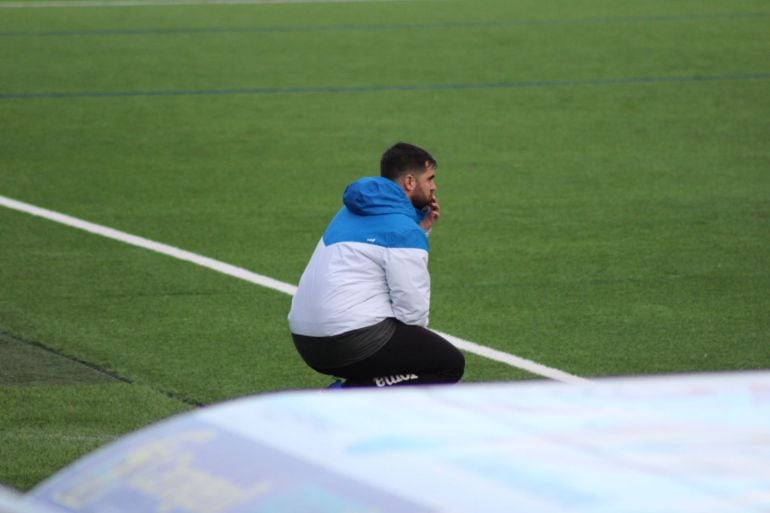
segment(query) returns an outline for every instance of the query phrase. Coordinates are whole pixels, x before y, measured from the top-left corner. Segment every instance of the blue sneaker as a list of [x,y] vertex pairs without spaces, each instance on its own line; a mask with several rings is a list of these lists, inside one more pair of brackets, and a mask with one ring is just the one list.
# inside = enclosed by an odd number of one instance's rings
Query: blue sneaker
[[326,387],[328,389],[339,389],[343,388],[343,381],[339,379],[335,379],[333,383]]

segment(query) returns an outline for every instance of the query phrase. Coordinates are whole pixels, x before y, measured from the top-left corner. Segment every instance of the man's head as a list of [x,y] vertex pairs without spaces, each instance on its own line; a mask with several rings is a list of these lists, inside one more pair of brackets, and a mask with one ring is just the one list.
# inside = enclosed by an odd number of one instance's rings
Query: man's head
[[437,163],[433,157],[426,150],[404,142],[399,142],[388,149],[382,156],[380,164],[381,176],[389,179],[397,183],[401,186],[412,203],[417,208],[422,208],[429,205],[433,199],[433,195],[436,189],[435,178]]

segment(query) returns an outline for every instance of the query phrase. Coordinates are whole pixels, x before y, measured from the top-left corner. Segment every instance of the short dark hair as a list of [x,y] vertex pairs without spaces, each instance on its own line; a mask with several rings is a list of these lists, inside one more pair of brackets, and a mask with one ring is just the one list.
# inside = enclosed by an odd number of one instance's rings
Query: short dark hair
[[410,171],[420,173],[426,170],[426,164],[432,167],[437,167],[437,163],[430,153],[423,149],[414,145],[403,142],[398,142],[383,153],[380,163],[380,170],[381,176],[389,179],[395,181]]

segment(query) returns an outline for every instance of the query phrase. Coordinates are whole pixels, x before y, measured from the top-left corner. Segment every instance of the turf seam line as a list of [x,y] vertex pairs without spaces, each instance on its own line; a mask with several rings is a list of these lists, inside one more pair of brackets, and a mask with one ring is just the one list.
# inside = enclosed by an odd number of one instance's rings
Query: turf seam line
[[133,384],[130,380],[114,372],[109,371],[94,364],[76,357],[67,354],[56,349],[50,347],[40,342],[24,338],[18,335],[9,332],[5,330],[0,329],[0,335],[9,338],[26,345],[34,347],[89,368],[114,380],[129,384]]
[[376,31],[419,30],[463,29],[481,28],[485,29],[536,26],[582,25],[637,23],[686,22],[717,20],[748,20],[770,16],[770,11],[757,11],[753,12],[733,12],[661,16],[634,16],[549,19],[528,19],[489,21],[467,21],[411,23],[351,24],[222,27],[201,27],[110,29],[25,31],[0,32],[0,37],[59,37],[171,35],[284,33]]
[[[0,329],[0,335],[12,339],[16,341],[45,351],[65,359],[87,367],[116,381],[132,385],[136,384],[134,381],[115,372],[110,371],[90,362],[68,354],[48,346],[38,341],[28,339],[2,329]],[[205,405],[196,401],[185,398],[159,388],[150,386],[150,388],[163,395],[174,400],[182,402],[190,406],[200,407]]]
[[427,92],[481,90],[507,90],[545,88],[591,86],[635,85],[650,84],[765,80],[770,79],[770,71],[749,73],[722,75],[693,75],[579,79],[545,80],[481,83],[463,83],[396,85],[328,86],[284,87],[265,87],[222,89],[184,90],[156,90],[69,92],[13,93],[0,93],[0,100],[67,99],[90,98],[161,97],[188,96],[272,95],[332,94],[357,93],[398,92]]
[[10,440],[60,440],[66,442],[98,442],[104,444],[119,439],[121,435],[68,435],[60,433],[38,434],[27,432],[17,432],[13,433],[6,431],[3,435],[5,439]]
[[[297,290],[296,286],[265,276],[257,274],[242,268],[158,242],[43,208],[0,195],[0,206],[39,217],[134,246],[146,249],[188,262],[277,291],[293,296]],[[453,336],[441,333],[460,348],[468,352],[542,376],[558,381],[573,384],[583,384],[592,383],[588,379],[573,375],[560,370],[546,366],[530,360]]]
[[166,6],[170,7],[177,6],[212,5],[251,5],[274,4],[315,4],[338,3],[358,3],[408,1],[421,1],[419,0],[52,0],[50,1],[28,1],[0,3],[0,8],[16,9],[37,8],[79,8],[102,7],[149,7]]

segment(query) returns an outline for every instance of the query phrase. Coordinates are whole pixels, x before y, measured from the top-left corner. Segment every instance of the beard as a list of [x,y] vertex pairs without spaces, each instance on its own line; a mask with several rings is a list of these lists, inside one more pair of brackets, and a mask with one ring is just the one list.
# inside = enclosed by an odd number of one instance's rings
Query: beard
[[430,205],[432,200],[429,195],[425,195],[421,193],[417,193],[417,191],[414,192],[411,198],[411,203],[416,209],[421,210]]

